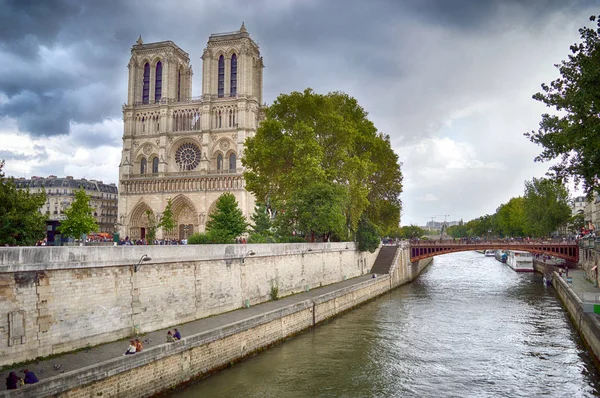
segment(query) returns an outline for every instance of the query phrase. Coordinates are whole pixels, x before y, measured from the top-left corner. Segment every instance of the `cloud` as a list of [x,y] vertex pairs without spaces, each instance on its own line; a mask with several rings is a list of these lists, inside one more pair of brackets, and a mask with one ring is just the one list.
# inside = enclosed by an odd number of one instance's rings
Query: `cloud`
[[70,175],[117,182],[122,133],[121,108],[127,97],[127,65],[132,45],[141,33],[145,42],[172,40],[189,54],[195,71],[193,95],[201,95],[201,54],[210,33],[238,30],[242,20],[259,45],[264,59],[264,102],[271,103],[279,94],[311,87],[317,92],[343,91],[355,97],[379,129],[390,135],[392,145],[402,160],[405,180],[403,224],[424,224],[430,213],[449,214],[467,219],[494,211],[499,204],[522,192],[524,180],[543,175],[548,165],[532,163],[540,150],[521,135],[536,127],[545,108],[531,99],[541,84],[558,76],[554,64],[567,57],[569,45],[578,40],[577,30],[595,10],[593,1],[563,0],[455,0],[379,0],[365,1],[271,0],[215,2],[211,1],[139,0],[114,1],[48,0],[41,2],[3,0],[0,18],[0,133],[0,153],[8,159],[4,170],[19,175]]

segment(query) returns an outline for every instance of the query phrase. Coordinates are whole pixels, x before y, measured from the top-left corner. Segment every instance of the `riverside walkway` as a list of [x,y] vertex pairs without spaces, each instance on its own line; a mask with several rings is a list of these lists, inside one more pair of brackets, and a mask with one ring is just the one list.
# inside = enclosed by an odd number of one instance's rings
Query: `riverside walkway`
[[[166,344],[167,331],[176,327],[182,335],[182,340],[189,336],[201,333],[225,328],[229,326],[257,316],[297,303],[314,298],[361,283],[372,278],[371,273],[361,276],[276,300],[236,310],[164,329],[144,334],[138,337],[144,346],[144,351],[160,345]],[[41,383],[47,382],[60,383],[62,379],[69,378],[69,373],[73,373],[88,367],[123,356],[129,344],[130,338],[79,350],[75,352],[57,355],[53,358],[30,362],[8,369],[3,370],[0,374],[0,397],[9,397],[18,392],[26,393],[28,386],[20,387],[15,391],[6,391],[6,378],[11,371],[15,371],[20,377],[24,377],[22,370],[27,369],[34,372]],[[134,355],[129,356],[133,359]]]

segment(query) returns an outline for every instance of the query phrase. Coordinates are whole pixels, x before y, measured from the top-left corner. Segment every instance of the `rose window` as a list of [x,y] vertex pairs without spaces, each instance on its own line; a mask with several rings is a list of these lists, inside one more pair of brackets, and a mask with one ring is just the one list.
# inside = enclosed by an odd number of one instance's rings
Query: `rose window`
[[181,170],[191,170],[195,169],[198,165],[200,161],[201,155],[201,151],[198,146],[192,143],[183,143],[177,150],[175,156],[175,160],[177,164]]

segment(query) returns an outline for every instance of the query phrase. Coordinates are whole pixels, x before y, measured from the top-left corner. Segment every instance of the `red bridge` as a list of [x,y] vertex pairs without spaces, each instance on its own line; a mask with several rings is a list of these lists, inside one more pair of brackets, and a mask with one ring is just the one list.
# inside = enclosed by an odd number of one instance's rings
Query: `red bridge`
[[484,250],[513,250],[526,251],[535,254],[543,254],[561,258],[574,263],[579,263],[579,245],[575,242],[549,241],[532,241],[528,242],[510,241],[499,240],[495,241],[461,242],[449,240],[441,241],[425,241],[411,242],[409,246],[410,250],[410,261],[413,262],[426,258],[449,253],[465,251]]

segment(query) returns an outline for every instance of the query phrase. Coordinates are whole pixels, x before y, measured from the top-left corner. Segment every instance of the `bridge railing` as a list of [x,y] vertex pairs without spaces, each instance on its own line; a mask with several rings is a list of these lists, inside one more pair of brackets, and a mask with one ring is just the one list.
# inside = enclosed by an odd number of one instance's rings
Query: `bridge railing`
[[529,245],[544,245],[546,244],[555,245],[559,244],[564,245],[574,245],[578,242],[573,240],[551,239],[546,239],[516,240],[507,240],[503,239],[489,240],[446,240],[427,240],[411,241],[410,244],[415,246],[422,245],[475,245],[483,246],[492,244],[495,245],[512,245],[516,246]]

